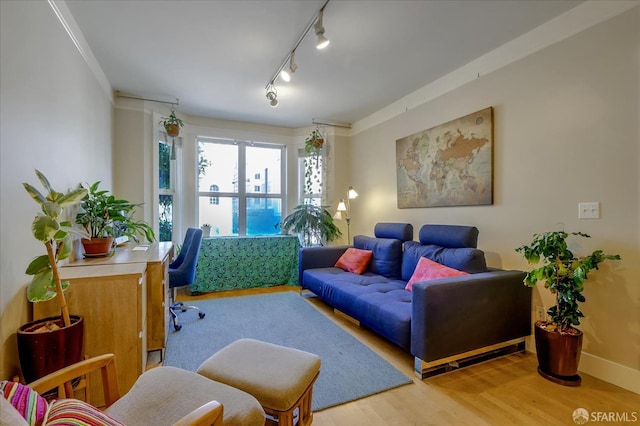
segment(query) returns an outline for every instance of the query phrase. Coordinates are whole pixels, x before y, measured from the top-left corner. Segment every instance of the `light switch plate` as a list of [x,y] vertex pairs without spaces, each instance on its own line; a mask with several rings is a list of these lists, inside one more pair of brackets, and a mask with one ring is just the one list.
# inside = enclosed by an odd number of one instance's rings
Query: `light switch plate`
[[587,202],[585,203],[579,203],[578,208],[579,206],[579,219],[600,219],[600,202]]

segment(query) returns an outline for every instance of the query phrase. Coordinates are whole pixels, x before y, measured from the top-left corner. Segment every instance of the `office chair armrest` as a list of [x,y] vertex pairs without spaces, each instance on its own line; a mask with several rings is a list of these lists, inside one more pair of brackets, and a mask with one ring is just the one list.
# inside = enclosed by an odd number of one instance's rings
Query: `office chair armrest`
[[194,410],[177,421],[173,426],[207,426],[211,425],[216,426],[222,426],[223,422],[223,405],[217,401],[213,400]]
[[73,398],[73,391],[71,387],[71,381],[74,379],[99,369],[101,371],[104,395],[106,407],[108,407],[120,398],[115,365],[115,358],[114,354],[105,354],[87,359],[71,365],[52,373],[32,382],[27,385],[41,395],[54,388],[58,388],[59,398]]

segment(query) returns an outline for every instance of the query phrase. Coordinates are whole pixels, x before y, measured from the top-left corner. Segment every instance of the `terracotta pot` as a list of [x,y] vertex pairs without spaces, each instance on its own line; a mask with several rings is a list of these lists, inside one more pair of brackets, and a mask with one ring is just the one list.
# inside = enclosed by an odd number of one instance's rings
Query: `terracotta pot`
[[96,238],[88,239],[82,238],[81,241],[85,251],[85,254],[91,256],[98,256],[103,255],[105,256],[109,254],[111,250],[113,241],[113,237],[106,237],[104,238]]
[[178,125],[174,124],[167,124],[166,126],[165,124],[165,129],[168,135],[174,137],[178,136],[179,134],[180,129]]
[[[17,339],[19,356],[22,373],[26,384],[31,382],[71,364],[82,361],[83,355],[84,319],[80,316],[71,316],[71,323],[70,327],[64,327],[62,317],[50,317],[28,323],[20,327],[17,332]],[[32,331],[39,328],[48,321],[57,323],[60,328],[54,330],[38,332]]]
[[580,330],[574,329],[577,333],[576,335],[561,333],[554,331],[548,331],[536,323],[535,326],[535,339],[538,362],[538,371],[544,377],[557,383],[570,386],[576,386],[580,384],[581,380],[580,376],[577,374],[583,339],[583,334]]

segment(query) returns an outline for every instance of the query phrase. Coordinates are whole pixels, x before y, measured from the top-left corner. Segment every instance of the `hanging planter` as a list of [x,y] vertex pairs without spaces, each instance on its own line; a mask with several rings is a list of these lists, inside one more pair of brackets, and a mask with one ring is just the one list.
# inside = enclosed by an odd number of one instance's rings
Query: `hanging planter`
[[169,117],[163,118],[159,123],[164,126],[165,130],[170,137],[175,137],[179,136],[180,130],[184,126],[184,122],[179,118],[175,116],[175,112],[172,107],[171,113]]
[[324,143],[324,139],[317,128],[316,130],[312,131],[305,141],[305,152],[306,156],[304,161],[305,167],[305,179],[304,192],[309,195],[320,192],[322,185],[322,166],[321,155]]

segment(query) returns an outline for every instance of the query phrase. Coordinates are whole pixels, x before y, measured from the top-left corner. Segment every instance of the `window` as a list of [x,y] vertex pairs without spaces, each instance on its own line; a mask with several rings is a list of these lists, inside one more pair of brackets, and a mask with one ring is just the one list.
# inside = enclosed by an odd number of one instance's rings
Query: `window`
[[158,144],[159,154],[159,176],[158,180],[159,184],[158,216],[159,222],[159,230],[158,241],[172,241],[172,234],[174,222],[174,214],[175,178],[175,172],[174,165],[175,161],[170,161],[171,145],[164,141],[160,140]]
[[[276,234],[280,232],[278,225],[281,221],[283,204],[285,199],[285,146],[278,144],[225,140],[200,137],[198,141],[198,149],[206,160],[198,175],[198,208],[200,224],[209,223],[212,227],[211,235],[261,235]],[[212,198],[217,200],[216,204],[209,202]]]
[[[209,199],[209,203],[212,205],[219,205],[219,197],[210,197]],[[213,183],[210,187],[210,192],[218,192],[219,190],[219,186],[214,184]]]

